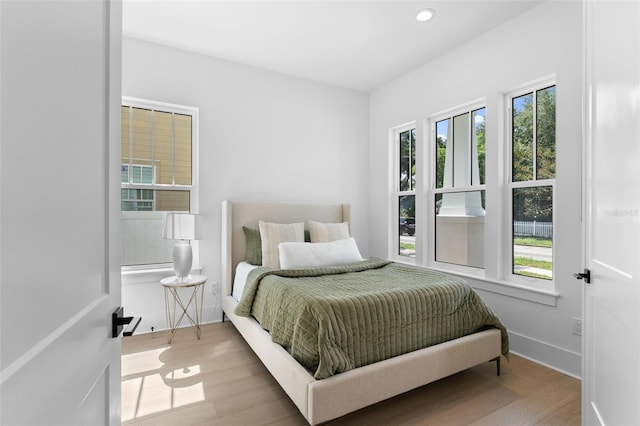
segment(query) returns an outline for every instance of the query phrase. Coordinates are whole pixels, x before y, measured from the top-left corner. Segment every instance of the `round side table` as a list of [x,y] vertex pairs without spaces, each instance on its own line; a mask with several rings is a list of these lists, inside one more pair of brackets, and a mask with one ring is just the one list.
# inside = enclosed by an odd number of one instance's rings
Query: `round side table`
[[[200,275],[195,275],[187,277],[179,277],[173,276],[162,279],[161,283],[164,288],[168,331],[168,343],[170,344],[178,328],[185,317],[189,320],[197,339],[200,339],[201,331],[202,311],[204,291],[204,287],[207,277]],[[186,304],[180,296],[179,290],[188,288],[193,289]],[[193,317],[188,311],[189,307],[193,304],[195,310]]]

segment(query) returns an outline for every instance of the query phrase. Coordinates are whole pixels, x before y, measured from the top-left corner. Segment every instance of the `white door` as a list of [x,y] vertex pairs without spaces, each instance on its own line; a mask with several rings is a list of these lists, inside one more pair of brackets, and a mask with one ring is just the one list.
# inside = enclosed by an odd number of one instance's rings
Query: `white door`
[[119,161],[121,78],[121,5],[114,1],[4,1],[0,2],[0,143],[0,278],[0,423],[4,425],[87,425],[120,424],[120,338],[111,338],[110,313],[120,304],[119,191]]
[[590,1],[586,3],[587,112],[586,129],[586,265],[591,271],[591,284],[585,284],[584,300],[583,369],[583,425],[640,425],[640,153],[640,1]]

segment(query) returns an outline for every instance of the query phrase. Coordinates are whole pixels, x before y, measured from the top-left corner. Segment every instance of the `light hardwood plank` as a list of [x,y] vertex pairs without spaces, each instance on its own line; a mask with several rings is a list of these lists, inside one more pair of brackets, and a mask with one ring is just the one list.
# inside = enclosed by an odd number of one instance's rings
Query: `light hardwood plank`
[[574,401],[579,402],[579,391],[574,388],[573,384],[568,381],[559,378],[529,393],[523,395],[519,398],[511,403],[492,412],[471,424],[475,426],[485,426],[512,425],[516,424],[523,425],[534,425],[546,418],[550,418],[551,414],[569,405]]
[[[180,329],[171,345],[167,344],[165,331],[123,338],[122,359],[122,404],[123,425],[287,425],[296,426],[308,423],[229,322],[203,325],[201,339],[197,340],[189,329]],[[484,364],[347,415],[327,423],[333,426],[368,425],[580,425],[580,381],[512,354],[509,362],[503,362],[502,376],[496,377],[494,363]]]

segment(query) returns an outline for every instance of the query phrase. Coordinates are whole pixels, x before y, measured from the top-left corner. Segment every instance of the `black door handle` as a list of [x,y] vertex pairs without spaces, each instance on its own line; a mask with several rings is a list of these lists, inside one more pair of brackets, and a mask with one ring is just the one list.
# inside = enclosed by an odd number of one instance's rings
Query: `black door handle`
[[590,284],[591,282],[591,272],[589,269],[585,268],[583,273],[574,273],[573,275],[576,279],[580,279],[584,280],[585,283]]
[[124,336],[131,336],[141,321],[141,317],[124,317],[123,313],[125,308],[119,306],[112,314],[112,337],[115,338],[119,336],[123,329],[125,325],[129,325],[124,332]]

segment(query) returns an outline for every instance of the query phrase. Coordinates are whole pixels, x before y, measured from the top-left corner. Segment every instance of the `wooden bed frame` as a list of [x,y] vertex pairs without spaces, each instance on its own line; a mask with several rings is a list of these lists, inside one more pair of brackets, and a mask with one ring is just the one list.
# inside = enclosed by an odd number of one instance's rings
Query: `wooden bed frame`
[[350,221],[350,206],[346,204],[316,204],[241,202],[224,201],[222,207],[222,303],[223,315],[227,316],[280,385],[299,409],[309,423],[313,425],[322,423],[485,362],[497,360],[498,375],[501,350],[500,330],[494,329],[484,331],[352,370],[318,381],[279,345],[272,342],[270,334],[251,318],[237,316],[233,311],[237,303],[231,296],[235,266],[245,258],[246,245],[242,225],[257,226],[258,220],[280,223],[290,223],[311,220],[328,223]]

